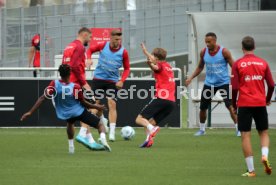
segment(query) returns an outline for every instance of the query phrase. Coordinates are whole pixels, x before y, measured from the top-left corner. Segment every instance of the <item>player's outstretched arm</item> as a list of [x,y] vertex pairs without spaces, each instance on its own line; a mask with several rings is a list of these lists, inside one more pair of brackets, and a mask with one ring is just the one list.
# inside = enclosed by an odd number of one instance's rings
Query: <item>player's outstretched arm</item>
[[86,100],[84,99],[82,99],[80,100],[83,106],[90,109],[96,109],[100,111],[106,110],[106,107],[104,105],[98,104],[92,104]]
[[189,76],[185,82],[185,85],[188,86],[189,86],[193,79],[194,78],[198,76],[202,71],[204,68],[205,63],[204,62],[203,57],[205,52],[203,49],[200,54],[200,59],[197,67],[190,77]]
[[41,95],[43,96],[40,96],[36,102],[30,110],[24,114],[22,116],[20,120],[22,121],[25,120],[25,119],[33,114],[33,112],[35,112],[40,106],[44,101],[45,99],[45,95]]
[[148,52],[146,47],[144,43],[141,43],[141,47],[144,54],[151,62],[154,62],[155,60],[154,56]]

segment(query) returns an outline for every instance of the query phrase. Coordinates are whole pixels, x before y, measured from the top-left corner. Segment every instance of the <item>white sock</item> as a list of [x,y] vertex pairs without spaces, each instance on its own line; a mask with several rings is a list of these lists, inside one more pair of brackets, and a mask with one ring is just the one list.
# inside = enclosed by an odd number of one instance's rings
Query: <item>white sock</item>
[[205,133],[205,123],[200,123],[200,130],[204,131]]
[[101,140],[107,141],[106,140],[106,134],[103,132],[101,132],[100,135]]
[[147,128],[146,133],[146,141],[148,141],[150,134],[150,133]]
[[69,146],[70,147],[74,147],[74,139],[70,139],[68,140]]
[[94,143],[95,141],[92,135],[92,133],[87,133],[86,136],[87,140],[88,138],[89,143]]
[[250,156],[246,158],[245,159],[247,166],[249,172],[255,171],[254,166],[253,156]]
[[235,125],[236,131],[238,131],[238,124],[236,122]]
[[110,123],[110,134],[115,134],[116,123]]
[[99,117],[101,121],[103,124],[103,121],[105,118],[103,114]]
[[267,147],[262,147],[261,152],[262,150],[262,156],[266,156],[264,157],[268,158],[269,148]]
[[147,127],[148,131],[151,132],[154,127],[152,124],[148,124]]
[[80,136],[82,137],[86,137],[87,128],[85,127],[81,127],[79,133]]

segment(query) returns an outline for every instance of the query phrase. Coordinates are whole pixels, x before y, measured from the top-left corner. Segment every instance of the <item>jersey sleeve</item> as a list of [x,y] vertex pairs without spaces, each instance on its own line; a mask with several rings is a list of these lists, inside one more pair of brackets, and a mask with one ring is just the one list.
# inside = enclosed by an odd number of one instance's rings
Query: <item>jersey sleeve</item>
[[121,81],[124,82],[127,78],[129,76],[130,70],[130,62],[128,53],[126,49],[124,49],[123,56],[123,64],[124,70],[122,74]]
[[274,89],[275,83],[272,76],[271,71],[269,66],[267,65],[266,71],[265,74],[265,79],[268,87],[266,99],[266,102],[270,102]]
[[47,86],[45,90],[44,95],[49,96],[53,96],[51,95],[55,94],[56,90],[55,89],[55,81],[54,80],[50,82],[48,86]]
[[98,52],[104,49],[104,48],[106,44],[106,42],[101,43],[96,45],[91,45],[87,50],[86,54],[88,59],[91,59],[92,54],[96,52]]

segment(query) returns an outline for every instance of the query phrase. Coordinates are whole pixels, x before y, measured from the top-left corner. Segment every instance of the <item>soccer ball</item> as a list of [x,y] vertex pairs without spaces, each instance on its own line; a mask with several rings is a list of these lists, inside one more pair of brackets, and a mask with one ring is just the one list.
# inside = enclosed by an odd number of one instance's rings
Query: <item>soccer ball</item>
[[132,139],[135,135],[135,130],[130,126],[124,126],[121,130],[121,137],[126,140],[128,140]]

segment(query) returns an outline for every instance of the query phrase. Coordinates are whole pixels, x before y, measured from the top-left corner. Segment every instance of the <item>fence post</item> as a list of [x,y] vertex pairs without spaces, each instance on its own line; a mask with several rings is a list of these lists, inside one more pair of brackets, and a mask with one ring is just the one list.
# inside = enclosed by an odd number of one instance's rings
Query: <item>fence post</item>
[[24,28],[24,9],[22,6],[20,9],[20,34],[21,38],[20,36],[21,40],[20,38],[20,50],[21,56],[19,62],[19,66],[24,66],[25,57],[24,52],[24,47],[25,49],[24,42],[24,35],[25,37]]
[[44,66],[45,62],[44,64],[45,60],[44,62],[45,50],[45,42],[44,27],[44,23],[42,15],[42,8],[41,6],[37,6],[38,10],[38,18],[39,26],[40,42],[40,63],[41,67]]
[[2,34],[3,42],[2,40],[3,46],[2,44],[3,49],[2,58],[3,59],[2,66],[4,66],[4,62],[6,61],[7,49],[7,19],[6,21],[7,17],[7,9],[5,8],[1,9],[3,10],[3,26],[2,30],[3,30]]

